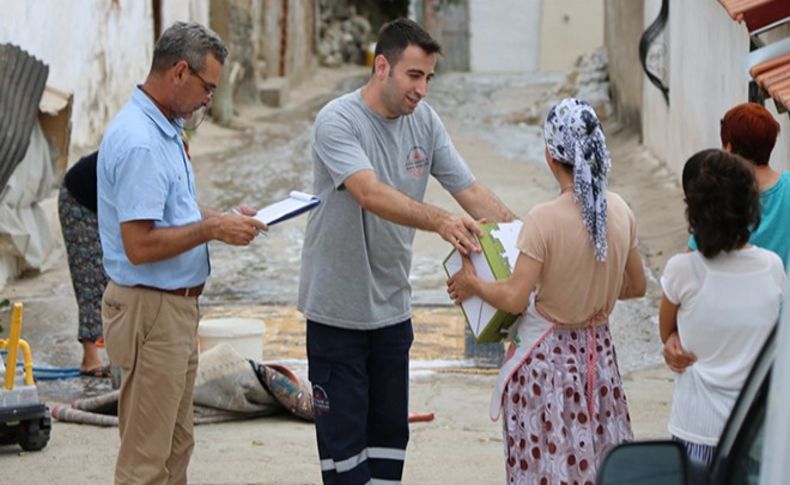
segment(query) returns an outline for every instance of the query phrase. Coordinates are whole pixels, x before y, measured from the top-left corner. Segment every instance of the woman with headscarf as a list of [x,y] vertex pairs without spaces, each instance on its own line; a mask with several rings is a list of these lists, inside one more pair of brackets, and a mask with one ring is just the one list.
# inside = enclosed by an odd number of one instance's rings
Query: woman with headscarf
[[476,294],[496,308],[524,316],[511,331],[510,344],[490,407],[492,420],[504,412],[504,437],[508,483],[594,483],[598,464],[613,445],[632,439],[629,414],[607,320],[617,300],[643,296],[646,284],[638,248],[634,215],[620,196],[607,190],[607,174],[610,164],[602,127],[592,107],[584,101],[568,97],[550,109],[544,128],[546,161],[561,190],[555,200],[535,206],[527,215],[517,243],[520,254],[509,279],[492,282],[478,279],[469,260],[464,260],[463,269],[448,280],[448,292],[457,304]]

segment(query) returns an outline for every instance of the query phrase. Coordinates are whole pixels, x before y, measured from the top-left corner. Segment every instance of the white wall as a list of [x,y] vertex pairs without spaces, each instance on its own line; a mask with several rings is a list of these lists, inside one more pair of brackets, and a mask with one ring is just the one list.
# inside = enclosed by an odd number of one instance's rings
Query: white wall
[[538,67],[540,47],[540,22],[541,0],[469,0],[470,40],[470,67],[473,72],[522,72],[535,71]]
[[[699,150],[720,146],[719,119],[733,105],[748,101],[748,83],[750,79],[743,69],[743,58],[749,51],[748,33],[744,25],[734,22],[718,2],[707,0],[671,0],[669,10],[669,107],[667,107],[660,92],[645,78],[644,84],[642,125],[645,145],[679,175],[686,160]],[[786,139],[790,130],[786,114],[780,120],[783,138],[773,152],[772,166],[782,169],[790,168],[790,155]],[[645,0],[645,27],[654,21],[659,10],[661,0]],[[773,111],[773,102],[769,101],[765,104]]]
[[[152,2],[140,0],[124,1],[96,0],[38,0],[32,1],[0,0],[0,42],[17,44],[49,65],[50,69],[48,84],[74,93],[72,145],[96,145],[109,121],[128,99],[135,85],[143,81],[150,67],[153,45],[153,25]],[[176,20],[194,20],[208,23],[208,0],[170,1],[164,0],[162,11],[163,29]]]
[[604,45],[604,0],[545,0],[542,2],[540,52],[540,69],[546,71],[566,71],[572,68],[578,57]]
[[164,0],[162,4],[162,29],[164,30],[177,21],[192,21],[200,23],[207,26],[209,25],[209,6],[207,0]]
[[[643,81],[642,86],[642,118],[641,122],[642,128],[643,142],[657,157],[675,168],[677,164],[669,164],[672,156],[669,144],[670,120],[669,122],[670,111],[659,89],[653,85],[642,70]],[[644,26],[643,31],[655,20],[660,10],[661,0],[645,0],[644,13]],[[670,45],[676,39],[669,38]],[[672,92],[672,85],[669,90]]]
[[16,44],[47,63],[50,68],[48,84],[74,93],[72,143],[80,145],[96,144],[110,117],[124,104],[135,84],[142,81],[150,64],[150,53],[153,41],[151,6],[149,2],[136,1],[115,3],[103,0],[84,0],[65,2],[54,0],[40,0],[33,2],[20,2],[13,0],[0,0],[0,10],[3,14],[0,23],[0,42],[10,42]]

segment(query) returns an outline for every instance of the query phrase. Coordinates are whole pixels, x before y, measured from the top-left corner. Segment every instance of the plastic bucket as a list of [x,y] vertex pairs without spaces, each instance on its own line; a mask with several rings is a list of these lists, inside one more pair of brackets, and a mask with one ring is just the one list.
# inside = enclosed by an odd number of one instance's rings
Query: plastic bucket
[[219,319],[206,319],[200,321],[198,329],[199,348],[201,353],[220,343],[228,343],[240,354],[246,358],[258,361],[262,360],[263,350],[263,337],[265,329],[265,324],[263,320],[242,318],[223,318]]

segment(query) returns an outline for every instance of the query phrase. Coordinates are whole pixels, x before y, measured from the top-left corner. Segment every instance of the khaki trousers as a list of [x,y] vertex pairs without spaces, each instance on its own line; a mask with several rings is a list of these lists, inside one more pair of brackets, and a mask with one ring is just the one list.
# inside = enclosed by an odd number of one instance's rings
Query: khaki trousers
[[194,446],[193,431],[193,390],[198,360],[197,331],[199,316],[197,298],[177,296],[154,290],[121,286],[109,281],[102,302],[103,329],[107,353],[112,364],[123,369],[118,408],[119,426],[121,443],[116,464],[115,481],[117,485],[135,485],[186,484],[188,463]]

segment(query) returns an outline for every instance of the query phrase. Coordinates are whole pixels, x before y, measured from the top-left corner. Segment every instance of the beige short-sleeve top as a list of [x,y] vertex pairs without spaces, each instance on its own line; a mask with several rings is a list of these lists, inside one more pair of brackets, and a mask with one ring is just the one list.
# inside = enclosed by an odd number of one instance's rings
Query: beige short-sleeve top
[[617,193],[607,192],[607,232],[608,254],[606,262],[598,262],[578,205],[572,192],[565,192],[552,201],[535,206],[526,216],[516,246],[528,256],[544,264],[537,281],[535,299],[537,311],[558,322],[573,325],[583,324],[595,316],[602,314],[609,315],[613,309],[621,289],[628,253],[637,246],[636,226],[633,212]]

